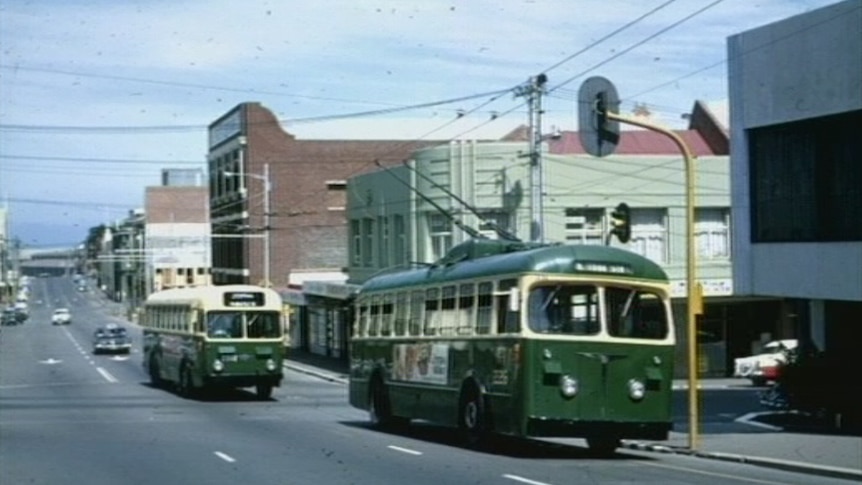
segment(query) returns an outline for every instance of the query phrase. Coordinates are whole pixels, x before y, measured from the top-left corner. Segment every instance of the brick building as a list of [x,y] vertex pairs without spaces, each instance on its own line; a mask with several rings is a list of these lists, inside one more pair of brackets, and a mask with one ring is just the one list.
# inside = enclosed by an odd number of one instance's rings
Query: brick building
[[273,113],[258,103],[248,102],[237,106],[209,125],[208,161],[212,234],[213,284],[245,283],[260,284],[282,288],[298,288],[306,281],[345,281],[343,269],[347,264],[347,239],[345,213],[346,179],[354,175],[377,169],[377,163],[386,166],[399,164],[417,149],[441,143],[437,141],[351,140],[300,140],[284,130]]

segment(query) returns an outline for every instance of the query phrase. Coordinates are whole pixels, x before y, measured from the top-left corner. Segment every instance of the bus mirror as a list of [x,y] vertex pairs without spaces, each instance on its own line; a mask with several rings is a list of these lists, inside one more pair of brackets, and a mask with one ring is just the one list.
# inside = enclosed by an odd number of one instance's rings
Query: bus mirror
[[511,312],[515,312],[519,311],[520,303],[520,295],[518,287],[513,287],[509,289],[508,310]]

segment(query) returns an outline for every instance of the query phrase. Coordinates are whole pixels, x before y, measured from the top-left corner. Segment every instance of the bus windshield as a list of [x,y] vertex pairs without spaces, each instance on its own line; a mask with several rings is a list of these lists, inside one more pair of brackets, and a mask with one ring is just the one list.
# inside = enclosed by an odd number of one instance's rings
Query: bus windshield
[[[528,324],[535,333],[581,336],[597,335],[601,332],[600,295],[598,287],[589,285],[554,284],[533,287],[528,296]],[[661,298],[656,294],[638,289],[609,287],[604,289],[607,322],[607,333],[612,337],[650,339],[664,339],[668,332],[668,321]]]
[[215,311],[207,313],[207,335],[212,338],[281,338],[281,330],[279,314],[275,312],[220,311]]

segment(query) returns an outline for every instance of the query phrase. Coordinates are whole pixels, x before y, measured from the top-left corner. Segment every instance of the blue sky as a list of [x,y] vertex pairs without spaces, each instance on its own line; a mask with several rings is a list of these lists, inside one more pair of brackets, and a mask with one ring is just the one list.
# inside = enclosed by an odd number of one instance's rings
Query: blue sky
[[[528,120],[521,100],[510,94],[484,96],[415,110],[409,107],[510,89],[540,73],[547,73],[550,91],[545,99],[545,129],[576,130],[576,91],[587,77],[600,74],[613,81],[623,101],[621,112],[631,111],[636,104],[646,105],[657,121],[673,128],[684,128],[683,116],[697,99],[718,104],[726,99],[726,37],[838,1],[834,0],[478,0],[462,1],[410,0],[398,1],[324,0],[311,2],[240,0],[0,0],[0,206],[8,208],[11,235],[30,248],[81,243],[90,227],[124,218],[128,211],[142,206],[145,186],[158,185],[161,168],[204,168],[207,125],[242,101],[258,101],[276,113],[286,130],[300,138],[406,139],[499,137]],[[385,114],[360,114],[389,109]]]

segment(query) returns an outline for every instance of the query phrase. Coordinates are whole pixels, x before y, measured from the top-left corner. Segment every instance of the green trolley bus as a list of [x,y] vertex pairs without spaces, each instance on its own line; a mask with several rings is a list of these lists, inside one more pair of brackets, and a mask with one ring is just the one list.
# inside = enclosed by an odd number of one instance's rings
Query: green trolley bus
[[412,418],[459,428],[470,442],[475,443],[493,433],[524,437],[584,437],[592,452],[611,454],[623,439],[666,440],[672,426],[671,407],[675,336],[666,274],[657,264],[632,252],[605,246],[542,245],[508,241],[472,240],[453,248],[445,258],[429,267],[379,275],[363,283],[355,299],[355,317],[351,340],[349,400],[352,406],[369,411],[373,425],[384,426],[409,423]]
[[249,285],[226,285],[172,289],[154,293],[146,300],[140,321],[143,331],[143,366],[155,387],[173,383],[180,395],[191,396],[205,389],[254,387],[259,399],[270,399],[273,387],[280,386],[283,376],[283,359],[284,351],[281,298],[275,290]]

